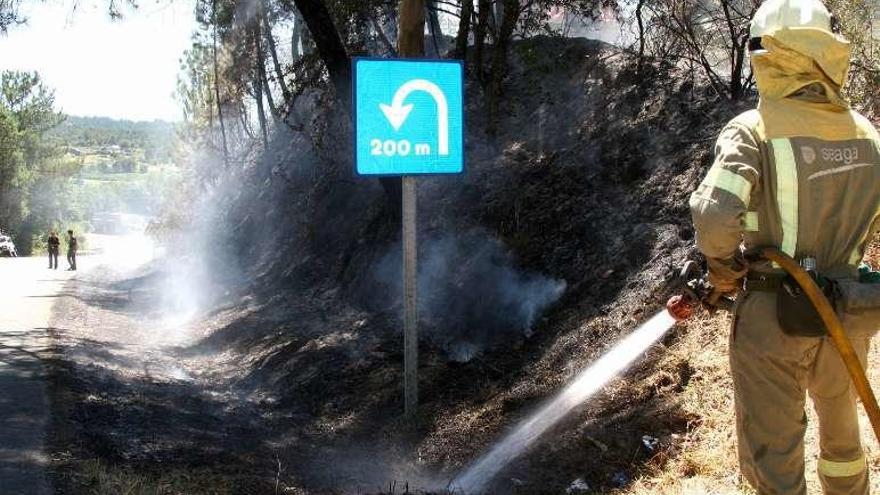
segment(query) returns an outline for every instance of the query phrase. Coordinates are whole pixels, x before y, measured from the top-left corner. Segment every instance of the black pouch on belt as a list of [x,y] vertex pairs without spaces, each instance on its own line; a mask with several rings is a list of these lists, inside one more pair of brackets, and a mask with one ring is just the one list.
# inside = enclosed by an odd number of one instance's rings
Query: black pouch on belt
[[[787,276],[782,281],[777,291],[777,318],[780,326],[784,333],[791,336],[814,337],[821,337],[827,335],[827,330],[818,312],[804,291],[793,277]],[[815,280],[834,308],[835,300],[833,287],[833,282],[829,279],[817,275]]]

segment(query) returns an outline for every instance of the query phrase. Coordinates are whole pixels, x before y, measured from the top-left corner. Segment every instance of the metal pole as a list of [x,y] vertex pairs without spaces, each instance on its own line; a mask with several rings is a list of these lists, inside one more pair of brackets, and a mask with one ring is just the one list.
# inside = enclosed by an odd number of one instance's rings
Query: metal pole
[[405,416],[411,417],[416,413],[418,401],[418,375],[417,371],[418,351],[418,341],[417,282],[417,229],[416,225],[417,209],[417,185],[416,178],[411,176],[402,177],[402,203],[404,286],[404,361]]
[[[417,372],[418,348],[418,324],[416,283],[417,275],[416,215],[417,209],[417,178],[405,175],[402,179],[402,227],[404,266],[404,378],[405,416],[411,418],[416,414],[418,402],[418,376]],[[402,57],[422,57],[424,52],[425,0],[400,0],[399,7],[398,54]]]

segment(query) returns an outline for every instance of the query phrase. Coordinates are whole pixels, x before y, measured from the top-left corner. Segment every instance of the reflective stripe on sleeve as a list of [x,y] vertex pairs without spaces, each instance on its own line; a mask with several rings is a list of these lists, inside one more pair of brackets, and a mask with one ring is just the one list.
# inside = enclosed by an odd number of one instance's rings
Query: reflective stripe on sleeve
[[744,216],[743,225],[745,231],[752,232],[758,232],[760,226],[759,221],[758,212],[754,211],[747,211]]
[[777,203],[779,208],[782,227],[782,237],[781,250],[794,258],[797,245],[798,229],[798,183],[797,168],[791,143],[788,139],[771,139],[775,161],[777,184]]
[[724,190],[740,199],[748,207],[752,185],[746,178],[736,173],[724,168],[716,166],[712,168],[702,183],[709,187]]
[[866,467],[866,460],[863,454],[857,459],[845,462],[830,461],[820,457],[818,464],[818,470],[819,474],[829,477],[846,477],[858,475],[864,471]]

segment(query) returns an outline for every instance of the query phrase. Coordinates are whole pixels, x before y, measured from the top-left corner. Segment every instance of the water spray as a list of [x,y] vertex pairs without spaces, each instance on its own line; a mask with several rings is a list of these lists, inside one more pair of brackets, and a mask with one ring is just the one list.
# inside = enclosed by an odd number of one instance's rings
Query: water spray
[[732,309],[733,302],[726,297],[716,298],[706,276],[695,262],[689,260],[682,268],[672,287],[679,293],[668,300],[665,310],[660,311],[619,342],[609,351],[577,375],[574,380],[536,412],[517,425],[511,432],[451,482],[450,488],[457,493],[473,494],[482,493],[488,484],[505,466],[525,452],[542,435],[566,416],[577,406],[583,403],[626,369],[673,328],[676,322],[688,319],[694,314],[697,306],[725,309]]

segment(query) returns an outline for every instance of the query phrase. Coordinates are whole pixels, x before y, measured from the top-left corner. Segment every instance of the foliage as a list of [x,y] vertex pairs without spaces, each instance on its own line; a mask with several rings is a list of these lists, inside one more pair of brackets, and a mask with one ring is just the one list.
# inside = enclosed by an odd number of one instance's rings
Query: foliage
[[[55,110],[53,93],[42,83],[38,74],[21,72],[4,71],[0,76],[0,228],[7,229],[16,237],[29,224],[35,223],[38,213],[33,213],[32,189],[41,177],[62,173],[71,170],[69,166],[56,164],[55,160],[60,156],[60,149],[44,139],[46,132],[63,121],[63,116]],[[26,254],[29,249],[29,244],[18,246]],[[45,223],[47,219],[41,219],[39,223]],[[25,240],[31,236],[25,235]]]
[[[337,95],[348,95],[347,78],[334,76],[335,68],[347,69],[348,63],[339,59],[354,55],[388,56],[396,54],[397,20],[397,2],[388,0],[199,0],[195,7],[200,29],[182,62],[178,96],[186,110],[188,141],[197,143],[202,155],[222,156],[225,163],[243,163],[242,157],[260,146],[260,139],[279,125],[297,125],[284,120],[296,97],[309,87],[329,83],[336,85]],[[459,26],[474,33],[475,57],[468,62],[490,93],[490,112],[495,113],[502,86],[510,39],[553,31],[548,27],[551,15],[564,9],[572,14],[594,18],[606,8],[618,8],[615,0],[480,0],[474,22],[459,22]],[[444,41],[454,33],[438,31],[440,15],[458,19],[462,1],[427,1],[426,25],[430,34],[426,49],[439,51],[438,56],[448,56],[453,53],[467,60],[467,43],[461,51]],[[219,173],[218,166],[197,173],[203,182],[213,183]],[[328,36],[326,32],[309,34],[307,24],[324,26],[338,36]],[[491,55],[482,57],[485,39],[495,42]],[[276,48],[287,38],[290,42],[290,51]],[[321,71],[314,61],[324,62],[327,72]],[[268,106],[270,118],[265,118],[264,105]],[[237,142],[237,150],[232,149],[232,142]],[[315,58],[314,46],[321,58]],[[492,64],[485,68],[484,60]]]
[[23,22],[18,12],[18,7],[20,3],[20,0],[0,0],[0,33],[5,33],[9,26]]
[[[719,96],[735,100],[747,97],[754,83],[746,52],[750,21],[761,0],[638,0],[635,14],[640,33],[637,40],[640,64],[649,63],[668,68],[683,68],[685,73],[699,71]],[[880,48],[878,42],[880,6],[873,0],[826,0],[827,5],[841,22],[842,33],[853,45],[851,78],[846,92],[855,106],[876,118],[880,115]]]
[[831,9],[840,20],[842,33],[853,45],[853,62],[850,74],[850,81],[846,90],[849,97],[854,104],[875,119],[880,119],[880,39],[880,4],[871,0],[828,0]]
[[743,99],[754,84],[747,57],[749,22],[761,0],[640,0],[636,8],[636,17],[640,28],[638,37],[640,62],[648,61],[662,67],[684,68],[687,73],[700,72],[718,96],[733,100]]

